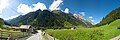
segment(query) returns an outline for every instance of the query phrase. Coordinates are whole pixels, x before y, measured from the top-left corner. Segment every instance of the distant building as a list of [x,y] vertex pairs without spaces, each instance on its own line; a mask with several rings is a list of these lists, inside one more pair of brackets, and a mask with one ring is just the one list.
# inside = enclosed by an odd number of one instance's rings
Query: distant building
[[21,25],[20,28],[21,32],[28,32],[33,30],[34,29],[30,26],[32,25]]
[[21,29],[18,27],[12,26],[12,29],[16,30],[16,31]]

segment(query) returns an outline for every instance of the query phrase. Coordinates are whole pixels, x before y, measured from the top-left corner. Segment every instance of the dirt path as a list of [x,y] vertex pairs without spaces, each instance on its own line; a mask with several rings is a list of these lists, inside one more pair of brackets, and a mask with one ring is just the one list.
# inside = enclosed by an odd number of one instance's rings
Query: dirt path
[[116,37],[109,40],[120,40],[120,35]]
[[39,29],[37,34],[33,34],[32,36],[27,39],[28,40],[44,40],[43,36],[42,35],[42,31],[40,30]]

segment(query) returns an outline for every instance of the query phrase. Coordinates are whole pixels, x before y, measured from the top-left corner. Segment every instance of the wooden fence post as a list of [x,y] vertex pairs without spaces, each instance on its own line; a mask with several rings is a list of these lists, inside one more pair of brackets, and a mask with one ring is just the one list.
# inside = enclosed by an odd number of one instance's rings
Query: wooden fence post
[[23,38],[24,36],[24,31],[23,33]]
[[56,39],[54,38],[53,36],[54,40]]
[[70,34],[69,33],[67,40],[73,40]]
[[12,37],[10,36],[13,34],[9,33],[8,38],[7,40],[11,40]]

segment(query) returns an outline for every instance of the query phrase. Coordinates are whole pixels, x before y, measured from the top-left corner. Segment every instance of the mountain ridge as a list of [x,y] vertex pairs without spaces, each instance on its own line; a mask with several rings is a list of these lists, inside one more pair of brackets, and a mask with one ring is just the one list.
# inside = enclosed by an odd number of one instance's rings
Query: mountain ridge
[[[73,16],[73,15],[69,13],[70,14],[67,14],[59,10],[50,11],[46,10],[41,11],[40,9],[34,12],[31,12],[25,15],[21,16],[18,17],[11,20],[10,23],[10,24],[14,25],[12,24],[19,26],[24,24],[25,25],[29,24],[36,27],[37,28],[43,27],[44,28],[69,28],[77,26],[81,26],[85,27],[90,26],[92,25],[87,25],[78,19]],[[67,27],[70,26],[72,27]],[[16,20],[16,21],[15,22],[15,20]]]

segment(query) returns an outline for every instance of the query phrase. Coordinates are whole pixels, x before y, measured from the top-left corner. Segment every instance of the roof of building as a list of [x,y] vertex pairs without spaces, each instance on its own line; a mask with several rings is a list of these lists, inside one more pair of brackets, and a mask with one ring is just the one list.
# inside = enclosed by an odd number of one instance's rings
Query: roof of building
[[12,28],[17,29],[19,29],[21,27],[17,27],[13,26]]
[[23,29],[29,29],[31,25],[21,25],[20,28]]

